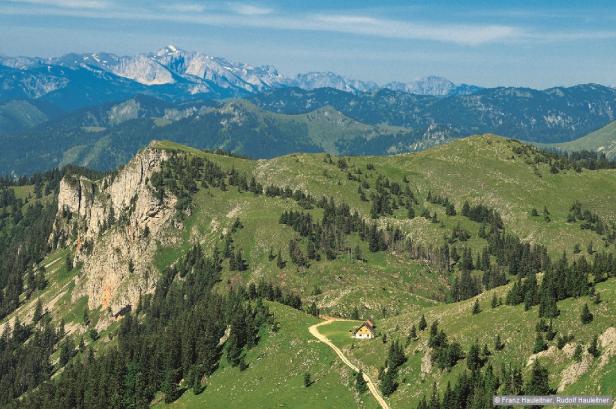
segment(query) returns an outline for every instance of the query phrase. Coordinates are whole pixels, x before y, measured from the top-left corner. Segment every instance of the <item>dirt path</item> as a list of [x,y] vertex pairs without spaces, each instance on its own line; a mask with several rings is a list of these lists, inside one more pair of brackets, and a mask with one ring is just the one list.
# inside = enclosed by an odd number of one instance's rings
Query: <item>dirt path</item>
[[[336,321],[351,321],[347,320],[328,317],[324,321],[309,327],[309,332],[321,342],[329,346],[347,366],[357,373],[359,370],[342,352],[339,348],[335,345],[325,336],[319,332],[318,327],[330,324]],[[381,407],[383,409],[391,409],[382,396],[377,386],[369,377],[366,373],[363,373],[363,377],[367,384],[370,392]]]

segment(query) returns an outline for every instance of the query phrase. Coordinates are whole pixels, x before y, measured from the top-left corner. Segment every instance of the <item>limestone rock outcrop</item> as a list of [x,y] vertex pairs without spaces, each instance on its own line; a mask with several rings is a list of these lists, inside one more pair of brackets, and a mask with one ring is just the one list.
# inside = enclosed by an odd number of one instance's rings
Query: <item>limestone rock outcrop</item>
[[67,176],[61,181],[58,199],[58,211],[53,232],[49,240],[54,245],[75,245],[75,263],[83,263],[72,296],[74,300],[87,294],[90,308],[102,307],[115,313],[129,305],[136,305],[140,295],[153,291],[158,274],[152,265],[157,246],[171,244],[176,236],[179,226],[174,218],[177,199],[167,194],[162,201],[155,194],[149,181],[152,175],[160,170],[162,163],[170,157],[171,153],[156,148],[153,142],[116,173],[95,181],[85,177]]

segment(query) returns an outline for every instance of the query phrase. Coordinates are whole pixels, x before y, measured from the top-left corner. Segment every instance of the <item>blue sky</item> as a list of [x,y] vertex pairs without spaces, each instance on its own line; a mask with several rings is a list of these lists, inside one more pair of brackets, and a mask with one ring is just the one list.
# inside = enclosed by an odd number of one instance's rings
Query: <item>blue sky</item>
[[104,51],[125,54],[152,51],[171,43],[181,47],[256,65],[273,64],[282,72],[290,75],[307,71],[332,71],[355,78],[383,83],[395,80],[408,81],[427,75],[442,75],[457,83],[469,83],[487,86],[505,85],[541,88],[591,82],[616,85],[616,1],[371,1],[216,1],[182,0],[155,1],[141,0],[0,0],[0,55],[52,56],[71,52]]

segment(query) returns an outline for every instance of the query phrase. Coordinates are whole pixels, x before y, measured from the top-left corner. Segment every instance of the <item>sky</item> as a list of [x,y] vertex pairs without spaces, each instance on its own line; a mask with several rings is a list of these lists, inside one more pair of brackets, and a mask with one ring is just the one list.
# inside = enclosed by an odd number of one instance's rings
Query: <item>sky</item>
[[169,44],[185,49],[254,65],[271,64],[287,76],[310,71],[332,71],[352,78],[385,83],[392,81],[410,81],[428,75],[441,75],[455,82],[489,86],[523,86],[542,88],[592,82],[616,86],[616,1],[519,1],[437,0],[428,1],[396,0],[371,1],[301,0],[286,1],[132,0],[0,0],[0,54],[10,56],[56,56],[71,52],[110,52],[125,55],[154,51]]

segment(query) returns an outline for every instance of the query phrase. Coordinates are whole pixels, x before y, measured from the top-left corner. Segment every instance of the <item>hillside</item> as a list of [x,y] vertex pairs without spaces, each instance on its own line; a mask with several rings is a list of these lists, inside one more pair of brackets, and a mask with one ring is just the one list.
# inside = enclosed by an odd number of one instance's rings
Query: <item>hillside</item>
[[[2,315],[0,329],[33,342],[10,342],[10,357],[34,353],[29,349],[42,345],[32,360],[10,361],[18,370],[6,374],[39,372],[5,394],[0,406],[25,393],[21,407],[66,407],[68,396],[118,396],[138,403],[189,409],[227,401],[234,405],[313,407],[332,401],[331,407],[376,407],[370,395],[356,389],[354,376],[325,345],[310,337],[308,330],[319,314],[377,321],[377,339],[354,342],[347,333],[354,322],[328,324],[321,330],[379,385],[392,381],[398,387],[384,394],[391,407],[417,407],[423,395],[430,397],[433,381],[443,393],[449,380],[453,388],[467,364],[460,356],[443,371],[430,358],[442,345],[427,346],[429,328],[407,342],[409,332],[423,314],[429,327],[436,318],[449,341],[457,341],[465,355],[476,340],[493,350],[493,337],[499,333],[506,347],[484,359],[503,380],[501,362],[519,369],[526,383],[532,367],[525,365],[532,353],[538,314],[558,332],[548,340],[547,330],[539,331],[550,346],[569,332],[587,348],[596,334],[603,354],[598,359],[582,353],[586,374],[564,386],[566,391],[606,391],[612,384],[614,341],[612,337],[616,240],[616,169],[590,170],[569,159],[543,152],[531,146],[490,134],[462,139],[417,153],[392,156],[337,156],[326,153],[292,154],[261,161],[221,153],[217,154],[167,141],[153,141],[116,172],[101,175],[79,170],[25,179],[17,186],[5,180],[2,186],[2,233],[34,225],[20,214],[39,201],[52,204],[35,242],[41,250],[21,264],[20,274],[2,278]],[[327,135],[332,123],[344,121],[357,132],[400,131],[396,128],[366,126],[326,108],[305,115],[266,114],[285,123],[304,124],[308,136]],[[575,363],[571,346],[550,349],[539,359],[549,372],[549,384],[555,390],[568,375],[564,369]],[[400,340],[405,360],[378,375],[395,340]],[[585,302],[595,318],[582,326],[579,316]],[[231,102],[218,109],[255,111],[253,106]],[[507,295],[521,286],[534,296]],[[480,313],[471,314],[475,300],[480,300]],[[91,372],[91,382],[74,382]],[[10,244],[17,249],[32,237]],[[35,389],[52,375],[56,381]],[[497,306],[490,307],[494,293]]]
[[6,134],[20,132],[24,130],[33,128],[45,122],[49,119],[45,112],[44,112],[35,105],[27,101],[21,100],[12,100],[1,104],[0,105],[0,134]]
[[284,88],[249,96],[249,100],[266,110],[288,114],[305,112],[328,105],[356,120],[370,124],[384,123],[428,131],[432,125],[446,131],[450,136],[461,137],[488,132],[528,141],[546,143],[557,143],[569,141],[582,136],[614,120],[615,89],[593,84],[585,84],[571,87],[560,87],[541,90],[522,88],[499,87],[479,90],[470,94],[452,95],[441,97],[418,95],[384,89],[370,94],[356,95],[329,88],[306,90]]
[[265,111],[244,100],[232,101],[221,104],[210,101],[199,101],[175,105],[144,96],[140,96],[125,101],[82,110],[62,117],[23,133],[0,135],[0,141],[6,146],[5,159],[0,166],[0,174],[30,174],[35,171],[43,171],[55,166],[74,164],[100,170],[111,170],[125,163],[153,139],[166,139],[204,149],[220,149],[257,158],[268,158],[296,152],[321,152],[353,154],[367,153],[382,154],[419,149],[440,142],[444,139],[424,140],[422,134],[411,129],[384,125],[368,125],[349,118],[330,107],[324,107],[308,113],[296,115],[277,114]]
[[607,125],[582,137],[572,141],[560,144],[548,145],[548,146],[571,152],[580,151],[595,151],[605,154],[608,158],[612,158],[616,157],[616,122],[612,122]]

